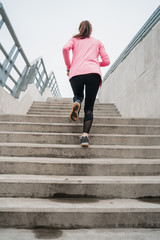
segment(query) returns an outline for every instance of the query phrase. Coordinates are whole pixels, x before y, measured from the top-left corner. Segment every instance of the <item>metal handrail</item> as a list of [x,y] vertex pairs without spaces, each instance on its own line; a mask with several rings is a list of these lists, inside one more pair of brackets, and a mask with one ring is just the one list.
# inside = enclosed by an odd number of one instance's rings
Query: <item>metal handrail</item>
[[103,79],[104,82],[109,76],[118,66],[129,54],[136,46],[150,31],[160,20],[160,5],[154,12],[151,16],[143,26],[138,32],[132,40],[123,51],[117,59],[112,65],[105,75]]
[[[4,62],[0,64],[0,85],[6,89],[10,94],[16,98],[18,98],[21,92],[21,91],[25,91],[29,84],[34,82],[37,88],[41,95],[42,95],[46,87],[50,87],[49,88],[51,92],[54,97],[61,97],[61,96],[57,82],[55,76],[53,72],[48,76],[44,62],[42,58],[43,57],[40,57],[31,63],[30,64],[22,48],[13,28],[7,15],[1,2],[0,3],[0,15],[2,18],[0,21],[0,31],[4,24],[5,24],[9,33],[12,38],[14,42],[14,44],[9,53],[7,52],[1,43],[0,44],[0,50],[5,58]],[[19,54],[20,54],[25,64],[23,71],[20,71],[16,65],[16,60]],[[14,78],[11,73],[12,69],[14,69],[18,75],[18,79]],[[13,86],[11,89],[11,87],[7,82],[8,78],[12,81]]]

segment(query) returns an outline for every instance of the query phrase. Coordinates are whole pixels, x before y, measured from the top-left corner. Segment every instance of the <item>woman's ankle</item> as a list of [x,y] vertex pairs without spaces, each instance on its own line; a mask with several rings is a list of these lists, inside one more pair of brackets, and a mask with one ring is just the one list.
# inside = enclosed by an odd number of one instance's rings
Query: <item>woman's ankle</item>
[[81,136],[87,136],[88,138],[89,134],[85,132],[84,132],[83,132]]

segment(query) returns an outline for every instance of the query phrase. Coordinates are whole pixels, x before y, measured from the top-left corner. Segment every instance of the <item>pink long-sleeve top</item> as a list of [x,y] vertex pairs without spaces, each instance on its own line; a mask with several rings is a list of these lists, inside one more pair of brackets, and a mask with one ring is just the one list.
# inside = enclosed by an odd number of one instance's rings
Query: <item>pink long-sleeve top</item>
[[[110,64],[110,61],[108,56],[105,50],[104,46],[100,41],[95,38],[91,37],[83,39],[77,38],[73,38],[68,41],[63,48],[63,54],[65,63],[67,67],[67,70],[69,70],[69,78],[70,80],[73,76],[92,73],[98,73],[101,77],[101,85],[102,83],[102,76],[100,67],[104,67]],[[69,52],[72,48],[72,63],[70,60]],[[100,56],[102,61],[99,62],[99,54]]]

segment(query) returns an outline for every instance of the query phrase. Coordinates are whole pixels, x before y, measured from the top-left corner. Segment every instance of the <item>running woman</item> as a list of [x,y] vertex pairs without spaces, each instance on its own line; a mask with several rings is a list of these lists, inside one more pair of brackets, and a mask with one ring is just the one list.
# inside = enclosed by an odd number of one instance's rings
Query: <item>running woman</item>
[[[96,97],[99,87],[102,83],[102,78],[101,71],[100,67],[104,67],[109,65],[110,61],[103,44],[98,39],[91,37],[92,30],[92,26],[90,22],[86,20],[81,22],[79,26],[79,33],[75,35],[67,42],[63,48],[63,55],[64,59],[67,69],[67,76],[69,76],[70,83],[74,94],[73,101],[74,102],[70,116],[70,120],[77,121],[79,117],[79,113],[81,108],[81,104],[84,98],[84,88],[85,90],[84,118],[83,123],[83,130],[82,134],[80,138],[80,145],[83,147],[89,147],[89,133],[92,125],[93,119],[93,110]],[[69,52],[72,49],[72,62],[70,61]],[[101,57],[101,61],[99,63],[99,56]]]

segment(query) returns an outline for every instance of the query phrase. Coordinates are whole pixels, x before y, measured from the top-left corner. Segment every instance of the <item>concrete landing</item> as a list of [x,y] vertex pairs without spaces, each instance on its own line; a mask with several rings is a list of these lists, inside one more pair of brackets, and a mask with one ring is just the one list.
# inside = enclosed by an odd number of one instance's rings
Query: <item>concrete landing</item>
[[11,229],[0,229],[0,240],[39,240],[37,239],[46,240],[52,240],[56,239],[61,240],[111,240],[151,240],[159,240],[160,238],[160,229],[90,229],[70,230],[48,229],[40,229],[42,228],[29,230],[30,229],[13,229],[9,228]]

